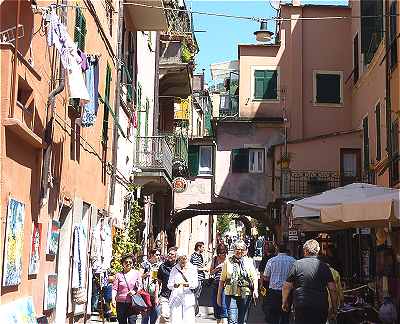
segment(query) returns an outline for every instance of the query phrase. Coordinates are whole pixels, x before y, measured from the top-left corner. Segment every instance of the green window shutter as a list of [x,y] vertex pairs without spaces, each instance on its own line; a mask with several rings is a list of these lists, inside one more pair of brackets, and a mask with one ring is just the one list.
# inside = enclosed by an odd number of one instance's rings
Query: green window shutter
[[149,127],[149,115],[150,103],[148,98],[146,98],[145,109],[145,137],[148,137]]
[[254,98],[257,99],[263,99],[264,91],[264,71],[257,71],[256,69],[254,77],[255,79],[254,94]]
[[317,103],[329,103],[340,104],[341,102],[340,88],[341,84],[340,85],[341,80],[340,75],[336,74],[324,74],[316,73],[316,86],[317,90],[316,99]]
[[137,137],[140,137],[141,135],[141,104],[142,88],[140,83],[139,82],[137,87],[136,102],[137,120]]
[[277,70],[255,70],[254,75],[254,99],[260,99],[273,100],[277,99]]
[[268,71],[264,71],[265,73],[264,80],[264,99],[277,99],[277,72],[276,70],[272,71],[266,70]]
[[106,144],[108,140],[108,133],[109,113],[109,106],[110,94],[111,74],[111,68],[108,63],[107,65],[106,76],[105,91],[104,102],[105,100],[104,109],[103,123],[102,136],[102,140],[104,144]]
[[232,152],[232,173],[247,173],[249,170],[249,149],[233,149]]
[[382,38],[383,25],[383,21],[382,17],[383,13],[383,0],[360,0],[361,24],[361,52],[365,54],[364,59],[365,64],[369,64],[371,61],[377,49]]
[[85,50],[85,40],[87,32],[86,20],[83,14],[81,9],[77,6],[76,11],[75,25],[74,38],[74,42],[77,43],[77,47],[83,51]]
[[199,146],[189,145],[188,150],[188,164],[189,172],[190,176],[197,176],[199,172]]

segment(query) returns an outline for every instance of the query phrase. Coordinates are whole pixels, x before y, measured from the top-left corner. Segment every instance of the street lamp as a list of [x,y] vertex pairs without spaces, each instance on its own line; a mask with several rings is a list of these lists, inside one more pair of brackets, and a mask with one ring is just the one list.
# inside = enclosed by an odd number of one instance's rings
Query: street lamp
[[258,31],[254,32],[255,37],[256,35],[256,40],[260,42],[267,42],[271,41],[272,36],[274,33],[270,31],[267,30],[267,21],[263,20],[265,21],[261,21],[260,25],[260,29]]

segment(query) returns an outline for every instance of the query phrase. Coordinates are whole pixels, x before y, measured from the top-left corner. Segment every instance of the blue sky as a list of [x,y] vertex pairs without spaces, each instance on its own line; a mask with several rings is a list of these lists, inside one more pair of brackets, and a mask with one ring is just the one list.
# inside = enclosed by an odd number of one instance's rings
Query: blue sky
[[[196,38],[199,44],[200,50],[196,58],[196,73],[200,73],[204,67],[207,81],[211,81],[210,68],[210,64],[237,59],[237,43],[256,43],[253,32],[259,29],[259,24],[255,21],[233,18],[227,18],[195,14],[193,14],[194,26],[194,30],[204,30],[207,32],[196,32]],[[192,8],[193,11],[199,11],[251,17],[269,18],[276,16],[276,11],[271,6],[269,0],[259,0],[255,1],[249,0],[227,0],[223,1],[203,0],[186,0],[187,6]],[[303,1],[300,3],[327,4],[347,4],[347,0]],[[269,24],[268,29],[275,32],[275,26]]]

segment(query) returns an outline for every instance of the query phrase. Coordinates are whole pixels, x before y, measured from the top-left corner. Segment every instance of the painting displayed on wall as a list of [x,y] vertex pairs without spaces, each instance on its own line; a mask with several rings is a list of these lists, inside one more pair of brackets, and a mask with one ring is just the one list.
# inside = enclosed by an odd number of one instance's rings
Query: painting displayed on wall
[[28,297],[26,298],[22,298],[6,304],[0,305],[1,323],[14,324],[35,324],[37,323],[35,311],[32,297]]
[[49,225],[48,232],[47,244],[46,253],[49,255],[56,255],[58,250],[59,237],[60,233],[60,222],[56,221],[57,220],[52,220]]
[[21,282],[22,262],[24,227],[24,216],[25,218],[24,209],[26,205],[10,197],[8,205],[7,218],[5,242],[5,249],[3,267],[3,286],[12,286],[17,285]]
[[45,284],[44,305],[44,310],[48,310],[53,309],[56,307],[57,292],[57,274],[48,274],[45,279]]
[[37,275],[39,271],[40,257],[41,238],[42,228],[42,224],[34,222],[33,221],[32,230],[31,246],[29,262],[28,275]]

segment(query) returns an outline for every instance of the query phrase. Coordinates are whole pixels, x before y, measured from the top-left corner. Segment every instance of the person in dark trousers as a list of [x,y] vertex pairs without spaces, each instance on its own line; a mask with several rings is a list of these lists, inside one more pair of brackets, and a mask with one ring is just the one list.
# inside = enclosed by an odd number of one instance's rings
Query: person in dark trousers
[[169,299],[171,294],[171,290],[167,286],[170,275],[171,269],[176,265],[176,259],[177,247],[170,247],[168,250],[167,259],[160,266],[157,274],[157,278],[161,287],[160,295],[159,299],[160,309],[160,323],[169,323],[170,312],[169,303]]
[[[337,306],[337,301],[336,285],[329,267],[318,259],[318,254],[320,250],[319,243],[315,240],[307,240],[303,246],[304,258],[294,262],[289,272],[287,279],[283,285],[282,294],[282,309],[286,312],[290,311],[289,295],[293,289],[293,299],[295,314],[295,324],[325,324],[328,318],[328,288],[333,305]],[[337,310],[333,307],[331,316],[336,314]]]
[[198,285],[195,291],[196,302],[195,311],[195,315],[199,314],[199,308],[198,301],[200,297],[202,290],[202,284],[205,278],[205,271],[208,271],[208,268],[205,266],[203,257],[202,253],[204,252],[204,242],[197,242],[195,245],[195,250],[191,256],[190,261],[190,263],[197,267],[198,275]]
[[279,246],[279,254],[269,259],[266,265],[263,276],[266,290],[265,307],[266,322],[270,324],[289,324],[289,313],[282,311],[282,290],[283,284],[286,280],[287,276],[292,265],[296,260],[292,257],[288,255],[288,251],[285,243],[281,243]]

